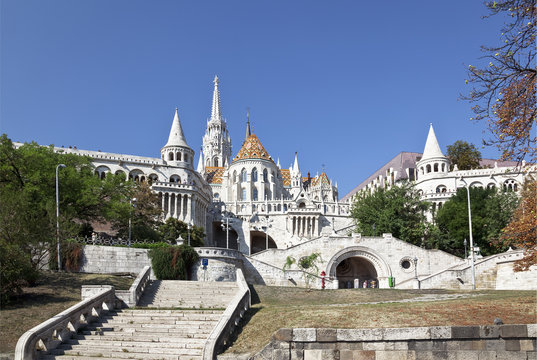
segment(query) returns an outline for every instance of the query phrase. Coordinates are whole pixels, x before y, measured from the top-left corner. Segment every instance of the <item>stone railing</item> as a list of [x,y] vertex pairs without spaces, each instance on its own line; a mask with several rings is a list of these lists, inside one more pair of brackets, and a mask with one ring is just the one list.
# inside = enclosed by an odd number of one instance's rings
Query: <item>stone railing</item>
[[92,318],[99,317],[102,311],[111,310],[115,301],[114,287],[102,288],[104,289],[98,293],[82,301],[26,332],[18,340],[15,351],[15,360],[33,360],[38,358],[39,354],[47,352],[57,347],[60,343],[65,341],[71,337],[81,327],[91,322]]
[[151,271],[151,266],[145,266],[139,274],[129,289],[130,290],[116,290],[115,294],[118,299],[122,302],[122,306],[131,307],[136,306],[144,291],[150,279]]
[[216,355],[227,345],[230,337],[248,309],[250,308],[251,300],[250,291],[241,269],[236,270],[237,283],[239,290],[227,307],[219,321],[208,337],[203,352],[203,360],[211,360],[216,359]]

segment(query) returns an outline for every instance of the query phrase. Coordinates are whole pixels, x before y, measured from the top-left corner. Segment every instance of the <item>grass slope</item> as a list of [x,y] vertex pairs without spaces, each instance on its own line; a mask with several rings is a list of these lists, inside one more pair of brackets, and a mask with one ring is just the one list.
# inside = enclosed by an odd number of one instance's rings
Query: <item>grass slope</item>
[[280,328],[310,327],[315,328],[358,328],[463,325],[477,325],[492,324],[495,317],[501,318],[505,324],[536,323],[536,293],[532,291],[473,291],[364,289],[340,290],[309,290],[304,289],[260,286],[256,285],[251,287],[252,293],[252,307],[247,314],[245,324],[230,348],[226,350],[226,354],[255,353],[269,342],[273,333]]
[[75,304],[81,300],[81,285],[112,285],[119,289],[128,289],[133,282],[133,278],[108,275],[73,273],[60,273],[44,272],[35,287],[24,288],[22,294],[14,298],[9,304],[3,305],[0,311],[0,353],[13,353],[19,337],[28,330]]

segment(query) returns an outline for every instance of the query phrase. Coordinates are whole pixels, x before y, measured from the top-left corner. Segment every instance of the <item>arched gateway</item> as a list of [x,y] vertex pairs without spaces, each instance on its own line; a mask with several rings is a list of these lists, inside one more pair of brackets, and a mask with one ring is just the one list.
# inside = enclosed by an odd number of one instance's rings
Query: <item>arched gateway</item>
[[366,280],[369,287],[372,281],[375,281],[375,287],[388,288],[388,277],[392,276],[391,270],[389,266],[379,254],[370,248],[359,246],[352,246],[339,251],[329,261],[327,267],[327,273],[329,277],[333,279],[338,288],[345,288],[362,287]]

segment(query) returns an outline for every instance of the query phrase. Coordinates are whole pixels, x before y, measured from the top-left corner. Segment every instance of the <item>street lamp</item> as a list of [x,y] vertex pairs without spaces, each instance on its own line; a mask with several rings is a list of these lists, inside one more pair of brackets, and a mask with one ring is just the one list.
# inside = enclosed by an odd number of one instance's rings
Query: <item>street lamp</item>
[[56,226],[57,248],[58,271],[61,271],[61,266],[60,245],[60,240],[59,219],[59,183],[58,179],[59,177],[59,168],[64,168],[67,166],[63,164],[58,164],[56,168],[56,179],[55,177],[56,183],[55,182],[56,188],[56,219],[57,221]]
[[188,246],[190,246],[191,242],[190,235],[190,231],[192,227],[192,223],[190,220],[187,224],[188,238]]
[[133,198],[129,200],[129,213],[128,240],[128,245],[130,248],[131,244],[132,226],[132,208],[136,206],[135,204],[137,200],[136,198]]
[[413,258],[414,266],[415,278],[416,282],[418,285],[418,289],[420,288],[420,284],[418,280],[417,271],[417,267],[418,259],[416,256]]
[[471,265],[472,281],[472,288],[474,291],[476,287],[475,282],[475,275],[474,254],[473,238],[472,231],[471,209],[469,184],[462,178],[461,177],[461,182],[464,183],[467,191],[468,205],[469,226],[470,248]]
[[229,220],[233,219],[232,218],[228,212],[224,211],[222,214],[222,221],[221,219],[222,224],[221,225],[223,230],[226,230],[226,248],[229,249]]

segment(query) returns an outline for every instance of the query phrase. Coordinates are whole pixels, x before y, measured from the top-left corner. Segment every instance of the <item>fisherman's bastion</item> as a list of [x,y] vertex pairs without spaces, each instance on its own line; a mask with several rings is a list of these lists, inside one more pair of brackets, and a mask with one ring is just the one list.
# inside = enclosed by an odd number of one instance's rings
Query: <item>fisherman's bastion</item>
[[[208,266],[199,265],[193,272],[194,279],[235,281],[235,268],[241,268],[248,282],[284,286],[321,286],[321,280],[330,288],[394,287],[399,288],[467,288],[471,285],[470,262],[442,251],[423,249],[395,238],[390,234],[373,237],[355,233],[350,211],[354,197],[362,192],[396,185],[399,181],[406,180],[414,182],[423,199],[433,204],[432,212],[441,207],[461,186],[493,187],[519,192],[526,176],[535,176],[535,167],[509,162],[483,160],[481,170],[450,170],[449,160],[442,152],[431,123],[423,153],[401,152],[349,193],[340,197],[336,181],[323,172],[314,176],[300,167],[298,153],[289,168],[284,168],[262,144],[262,134],[253,134],[247,117],[245,138],[236,140],[241,148],[235,154],[232,150],[232,142],[221,109],[219,79],[215,76],[212,104],[200,153],[196,153],[189,145],[182,128],[178,108],[173,115],[169,136],[160,151],[160,157],[154,158],[69,148],[57,148],[55,150],[91,156],[97,176],[103,177],[108,173],[124,173],[128,180],[151,183],[151,190],[158,194],[165,218],[173,217],[190,224],[204,227],[206,235],[205,247],[198,249],[200,256],[209,259]],[[497,289],[522,288],[537,288],[537,271],[512,273],[512,263],[523,255],[520,251],[514,250],[484,258],[475,251],[477,287]],[[109,248],[86,245],[83,272],[137,272],[149,262],[146,254],[134,254],[134,249]],[[296,266],[283,270],[287,257],[299,259],[313,253],[321,254],[319,270],[326,276],[314,273],[308,282]]]

